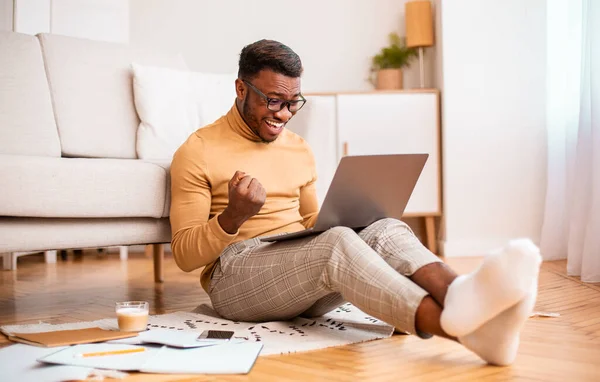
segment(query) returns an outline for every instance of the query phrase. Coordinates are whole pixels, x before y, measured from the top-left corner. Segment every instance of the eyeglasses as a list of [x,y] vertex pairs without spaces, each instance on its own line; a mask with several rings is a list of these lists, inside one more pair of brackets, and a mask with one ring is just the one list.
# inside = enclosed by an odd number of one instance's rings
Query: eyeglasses
[[289,111],[293,113],[296,112],[302,108],[306,102],[306,99],[301,95],[299,95],[300,99],[296,100],[287,101],[275,98],[270,98],[263,93],[248,81],[241,80],[251,88],[259,95],[266,100],[267,104],[267,108],[272,111],[277,112],[281,111],[286,105]]

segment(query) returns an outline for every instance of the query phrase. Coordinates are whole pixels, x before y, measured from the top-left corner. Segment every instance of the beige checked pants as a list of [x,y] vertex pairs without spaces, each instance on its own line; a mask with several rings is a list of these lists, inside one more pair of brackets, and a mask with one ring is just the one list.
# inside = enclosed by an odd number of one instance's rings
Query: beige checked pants
[[224,318],[241,321],[261,321],[284,320],[298,316],[313,317],[322,315],[338,307],[347,301],[374,317],[385,321],[400,330],[427,338],[428,334],[416,332],[415,323],[416,310],[427,292],[407,278],[423,266],[440,260],[423,246],[406,224],[394,219],[384,219],[376,222],[358,233],[346,227],[336,227],[316,236],[267,244],[257,239],[251,239],[230,245],[222,253],[213,273],[209,293],[214,309]]

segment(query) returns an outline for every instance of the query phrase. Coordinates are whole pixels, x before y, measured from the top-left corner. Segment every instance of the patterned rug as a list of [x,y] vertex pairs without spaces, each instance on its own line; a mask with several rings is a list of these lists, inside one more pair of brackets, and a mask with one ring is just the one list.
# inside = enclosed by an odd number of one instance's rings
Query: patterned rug
[[[149,330],[160,328],[165,329],[200,332],[209,329],[231,330],[235,332],[234,338],[243,340],[263,342],[264,346],[261,355],[283,354],[313,350],[356,343],[390,337],[395,329],[387,324],[366,314],[353,305],[348,303],[321,317],[313,319],[297,318],[290,321],[279,321],[258,323],[236,322],[220,318],[209,305],[200,305],[191,312],[179,312],[150,316],[148,326]],[[28,333],[96,327],[113,330],[118,330],[116,318],[85,322],[81,322],[55,325],[43,323],[30,325],[12,325],[0,327],[1,331],[8,335],[15,333]]]

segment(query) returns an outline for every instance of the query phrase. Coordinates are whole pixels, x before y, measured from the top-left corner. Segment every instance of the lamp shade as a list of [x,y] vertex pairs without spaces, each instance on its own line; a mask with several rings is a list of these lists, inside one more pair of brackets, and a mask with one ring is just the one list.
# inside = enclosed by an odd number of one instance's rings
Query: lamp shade
[[429,0],[408,1],[405,5],[406,44],[406,46],[410,48],[415,47],[421,47],[432,46],[434,43],[433,30],[433,21],[431,3]]

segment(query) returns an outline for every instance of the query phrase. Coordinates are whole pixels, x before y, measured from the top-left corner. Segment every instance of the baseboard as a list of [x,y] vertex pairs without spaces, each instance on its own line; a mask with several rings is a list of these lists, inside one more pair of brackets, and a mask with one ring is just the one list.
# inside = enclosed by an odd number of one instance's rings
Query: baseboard
[[[492,251],[504,247],[509,240],[517,238],[498,238],[496,239],[478,239],[456,240],[447,240],[442,242],[443,253],[444,257],[467,257],[484,256]],[[536,245],[539,245],[538,240],[534,238],[531,238]]]

